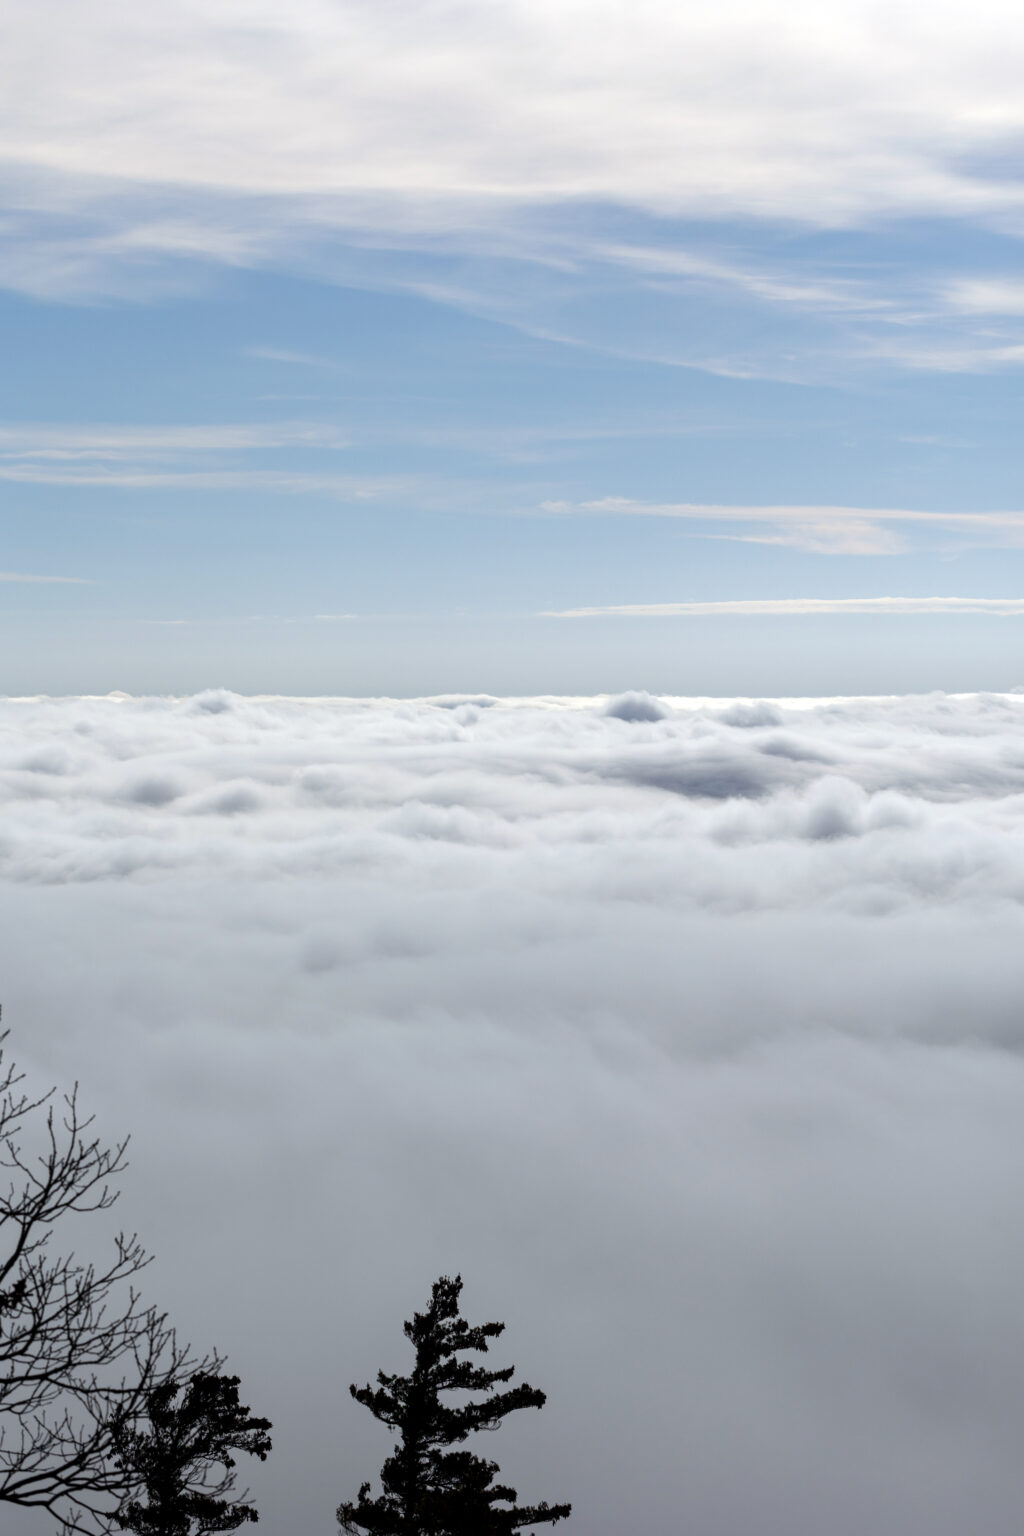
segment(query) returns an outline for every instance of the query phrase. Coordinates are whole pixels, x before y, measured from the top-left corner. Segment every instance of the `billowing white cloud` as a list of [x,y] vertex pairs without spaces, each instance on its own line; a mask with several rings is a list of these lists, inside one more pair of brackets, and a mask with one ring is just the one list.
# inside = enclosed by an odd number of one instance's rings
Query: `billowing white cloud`
[[0,906],[4,1014],[17,1056],[42,1080],[78,1078],[105,1131],[136,1131],[122,1217],[158,1250],[147,1284],[198,1341],[228,1348],[252,1404],[275,1419],[275,1453],[256,1481],[268,1536],[331,1527],[333,1506],[379,1466],[390,1446],[345,1388],[406,1360],[400,1325],[440,1270],[463,1270],[468,1311],[509,1322],[501,1353],[550,1394],[545,1414],[487,1445],[526,1496],[571,1497],[587,1536],[759,1528],[961,1536],[983,1509],[986,1536],[1017,1530],[1024,1352],[1018,1321],[1024,1262],[1019,1171],[1024,1153],[1024,695],[808,700],[553,699],[283,700],[211,691],[190,699],[25,699],[0,702]]

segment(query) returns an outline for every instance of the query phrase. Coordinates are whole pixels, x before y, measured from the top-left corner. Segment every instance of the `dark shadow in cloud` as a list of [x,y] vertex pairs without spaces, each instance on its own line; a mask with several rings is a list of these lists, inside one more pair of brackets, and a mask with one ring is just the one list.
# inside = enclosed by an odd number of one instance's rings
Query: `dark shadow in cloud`
[[183,793],[181,787],[171,779],[161,776],[146,776],[124,787],[120,798],[128,802],[151,807],[159,807],[170,804]]
[[736,747],[726,739],[713,739],[634,754],[625,752],[617,756],[609,774],[629,781],[681,795],[718,800],[733,799],[759,799],[785,786],[806,782],[810,776],[789,763],[760,758],[744,747]]
[[226,689],[210,689],[196,695],[189,701],[188,708],[190,713],[205,714],[219,714],[228,712],[233,708],[235,697]]
[[738,700],[727,708],[719,712],[717,718],[724,724],[734,727],[746,729],[782,725],[784,715],[777,705],[765,700],[746,701]]
[[603,712],[606,717],[629,722],[653,722],[665,719],[669,712],[659,701],[645,691],[629,691],[609,700]]

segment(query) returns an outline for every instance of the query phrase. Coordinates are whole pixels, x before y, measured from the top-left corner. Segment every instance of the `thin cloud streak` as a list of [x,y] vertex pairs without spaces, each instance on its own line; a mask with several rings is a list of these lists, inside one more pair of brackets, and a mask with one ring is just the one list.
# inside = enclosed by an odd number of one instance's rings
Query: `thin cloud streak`
[[755,297],[814,310],[847,312],[882,311],[893,307],[892,301],[870,291],[864,282],[832,280],[802,281],[761,269],[741,267],[735,263],[690,253],[681,249],[620,245],[597,246],[590,254],[611,264],[662,279],[696,280],[746,291]]
[[263,423],[159,423],[143,426],[108,424],[7,423],[0,425],[0,482],[78,488],[206,490],[330,496],[348,501],[371,500],[407,491],[413,482],[410,476],[349,474],[304,467],[279,469],[252,462],[257,455],[280,453],[331,454],[351,447],[351,434],[329,422],[287,421]]
[[12,572],[0,572],[0,582],[8,583],[79,585],[92,585],[96,583],[89,578],[67,576]]
[[856,614],[884,615],[981,614],[1010,617],[1024,615],[1024,598],[914,597],[825,598],[747,599],[585,607],[565,610],[549,610],[539,616],[570,619],[612,616],[635,617],[767,616],[802,616]]
[[301,422],[261,423],[162,423],[143,426],[108,424],[11,423],[0,425],[0,462],[20,459],[69,461],[103,459],[167,458],[189,453],[268,450],[284,448],[345,449],[351,441],[347,432],[327,423]]
[[200,470],[158,471],[99,469],[69,469],[0,465],[0,481],[28,484],[64,486],[84,488],[99,487],[134,489],[194,489],[328,495],[347,500],[371,500],[408,491],[415,481],[410,477],[335,475],[301,471],[251,470]]
[[344,364],[336,360],[304,352],[267,346],[252,346],[244,349],[244,355],[259,360],[291,365],[306,366],[334,370],[344,368]]
[[834,505],[736,505],[648,502],[622,497],[607,497],[583,502],[545,501],[540,508],[546,513],[671,518],[697,523],[770,524],[776,530],[773,534],[737,533],[710,535],[746,542],[787,545],[816,553],[866,555],[901,553],[907,548],[906,538],[898,530],[884,525],[900,524],[953,532],[959,535],[983,534],[986,545],[1005,543],[1012,548],[1024,541],[1024,511],[1011,510],[955,512],[891,508],[869,508]]
[[191,627],[222,627],[272,625],[293,625],[347,623],[356,621],[371,616],[354,613],[321,613],[308,615],[272,615],[258,614],[227,616],[197,616],[186,618],[146,619],[138,621],[149,626],[174,628]]

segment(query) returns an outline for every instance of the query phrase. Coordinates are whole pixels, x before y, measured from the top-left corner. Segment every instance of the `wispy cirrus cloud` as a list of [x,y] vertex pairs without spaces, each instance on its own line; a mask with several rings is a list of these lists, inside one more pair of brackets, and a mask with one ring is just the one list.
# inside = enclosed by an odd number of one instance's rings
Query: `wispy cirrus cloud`
[[342,449],[349,445],[349,435],[332,424],[301,422],[279,422],[275,423],[181,423],[142,425],[108,424],[0,423],[0,463],[21,460],[105,460],[167,459],[186,454],[267,450],[282,448]]
[[355,500],[366,500],[391,495],[410,488],[414,482],[412,477],[365,476],[265,469],[157,470],[10,465],[0,467],[0,481],[81,488],[99,487],[133,489],[197,489],[232,492],[246,491],[301,495],[326,495]]
[[822,311],[852,312],[883,311],[894,307],[892,300],[872,289],[864,278],[809,276],[802,279],[784,267],[774,271],[766,264],[711,256],[705,253],[670,247],[615,244],[597,247],[592,254],[598,259],[662,282],[705,283],[726,289],[734,288],[770,302]]
[[[949,512],[924,509],[866,508],[836,505],[733,505],[648,502],[629,498],[609,497],[576,503],[548,500],[541,510],[556,515],[634,516],[677,519],[701,526],[702,536],[799,548],[809,552],[842,555],[898,554],[909,548],[909,535],[914,529],[944,532],[966,541],[1017,547],[1024,544],[1024,511],[1010,510]],[[734,532],[717,531],[722,524],[732,525]]]
[[1024,598],[924,597],[899,597],[882,596],[857,598],[805,598],[749,599],[600,606],[548,611],[542,616],[571,619],[613,616],[646,618],[669,617],[869,615],[905,615],[966,614],[1008,617],[1024,616]]
[[0,583],[50,584],[65,585],[92,585],[96,583],[90,578],[45,574],[4,571],[0,571]]
[[[547,7],[521,0],[468,9],[437,0],[424,5],[298,0],[284,12],[258,0],[242,16],[229,0],[213,0],[200,14],[184,0],[132,11],[120,0],[50,0],[10,17],[0,75],[5,233],[0,282],[44,296],[145,292],[197,262],[316,271],[334,280],[405,287],[545,334],[739,376],[794,376],[836,361],[950,372],[1018,367],[1012,336],[990,349],[944,330],[973,330],[992,301],[970,285],[1007,286],[1006,272],[979,273],[959,242],[944,273],[887,244],[881,227],[934,218],[1013,237],[1024,227],[1024,187],[1015,171],[1024,125],[1019,93],[1024,24],[1008,0],[981,0],[966,39],[960,10],[951,1],[883,18],[864,0],[799,0],[769,24],[755,0],[727,0],[711,14],[663,0],[611,0],[597,29],[578,0]],[[636,337],[633,350],[538,297],[533,280],[542,269],[597,290],[612,266],[626,285],[734,293],[795,325],[794,315],[815,315],[838,334],[808,338],[698,341],[680,325],[653,347]],[[389,267],[400,252],[456,259],[449,275]],[[799,253],[792,238],[798,231],[830,231],[830,254]],[[843,243],[853,231],[875,230],[871,250]],[[467,255],[495,268],[478,281],[460,261]]]
[[[437,454],[469,455],[474,460],[530,465],[589,443],[703,435],[723,429],[675,412],[638,413],[635,417],[589,422],[543,420],[519,425],[424,424],[415,420],[393,419],[352,428],[329,421],[202,423],[0,423],[0,482],[87,489],[91,487],[269,492],[290,495],[325,495],[348,499],[377,498],[416,491],[425,504],[467,507],[470,496],[491,509],[503,498],[450,476],[437,480]],[[352,448],[381,451],[396,445],[424,453],[427,473],[351,473],[334,469],[339,455]]]
[[331,424],[302,422],[280,423],[112,425],[0,424],[0,481],[30,485],[140,489],[199,489],[221,491],[265,491],[286,494],[328,495],[357,501],[392,494],[410,484],[409,476],[358,475],[302,464],[281,469],[272,457],[279,454],[331,455],[350,446],[351,434]]
[[340,613],[322,613],[303,615],[252,614],[221,616],[199,616],[157,619],[151,618],[139,621],[147,625],[160,628],[223,627],[239,627],[273,625],[292,625],[348,623],[367,617],[360,614],[344,612]]
[[256,345],[245,348],[245,355],[254,359],[282,364],[331,369],[337,369],[343,366],[338,360],[306,352],[270,346]]
[[1008,316],[1024,316],[1024,283],[1011,279],[995,277],[973,277],[959,280],[949,285],[945,292],[945,298],[950,307],[963,313]]

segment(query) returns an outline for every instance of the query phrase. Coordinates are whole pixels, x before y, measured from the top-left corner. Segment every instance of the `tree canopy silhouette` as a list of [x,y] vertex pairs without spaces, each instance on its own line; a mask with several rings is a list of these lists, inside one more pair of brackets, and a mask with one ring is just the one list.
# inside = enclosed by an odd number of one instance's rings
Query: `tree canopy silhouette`
[[[518,1529],[568,1518],[570,1504],[519,1506],[515,1489],[495,1482],[499,1467],[467,1450],[450,1450],[477,1431],[497,1429],[508,1414],[523,1408],[544,1406],[545,1394],[525,1383],[500,1392],[494,1389],[510,1381],[514,1366],[492,1371],[461,1357],[466,1351],[488,1352],[488,1341],[503,1334],[505,1324],[495,1322],[472,1326],[460,1314],[461,1276],[443,1276],[433,1285],[429,1308],[403,1325],[415,1352],[415,1365],[409,1377],[378,1372],[377,1387],[350,1387],[351,1395],[380,1421],[398,1432],[399,1442],[381,1469],[382,1495],[371,1499],[369,1482],[362,1484],[356,1501],[341,1504],[336,1513],[342,1531],[377,1536],[509,1536]],[[449,1393],[484,1393],[477,1400],[453,1402],[442,1400]]]
[[148,1429],[124,1424],[114,1432],[116,1459],[130,1480],[146,1492],[146,1504],[134,1498],[117,1513],[117,1525],[139,1536],[203,1536],[230,1531],[259,1518],[247,1491],[234,1497],[236,1454],[240,1452],[265,1460],[271,1448],[269,1420],[252,1417],[249,1409],[238,1402],[239,1377],[201,1371],[193,1374],[187,1386],[171,1381],[161,1383],[147,1394]]
[[21,1090],[22,1076],[6,1059],[0,1034],[0,1168],[7,1171],[6,1188],[0,1174],[0,1504],[46,1509],[65,1531],[109,1530],[114,1512],[131,1489],[113,1457],[113,1432],[143,1410],[148,1393],[160,1382],[196,1366],[177,1342],[164,1314],[142,1304],[134,1281],[150,1260],[135,1235],[117,1234],[110,1257],[99,1266],[51,1247],[55,1229],[65,1217],[107,1211],[118,1198],[110,1183],[124,1170],[127,1141],[104,1147],[79,1109],[77,1087],[60,1101],[52,1090],[34,1099]]

